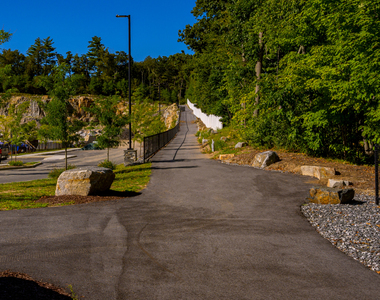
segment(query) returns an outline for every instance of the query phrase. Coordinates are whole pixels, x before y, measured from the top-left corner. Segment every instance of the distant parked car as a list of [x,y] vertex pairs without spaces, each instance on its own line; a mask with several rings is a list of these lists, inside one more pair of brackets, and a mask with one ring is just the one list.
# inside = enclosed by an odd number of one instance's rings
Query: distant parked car
[[0,160],[6,159],[8,158],[9,150],[8,152],[8,147],[3,144],[0,144]]
[[81,148],[81,150],[100,150],[101,148],[95,143],[90,143]]

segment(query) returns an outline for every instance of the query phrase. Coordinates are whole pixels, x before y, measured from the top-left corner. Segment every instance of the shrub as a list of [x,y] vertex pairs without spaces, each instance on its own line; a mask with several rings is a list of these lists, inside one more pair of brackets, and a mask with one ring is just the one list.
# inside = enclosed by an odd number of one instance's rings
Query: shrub
[[23,166],[23,162],[21,161],[10,161],[9,164],[11,166]]
[[[58,178],[65,170],[65,168],[55,168],[49,172],[48,177],[55,179],[59,179]],[[69,169],[73,169],[77,167],[74,165],[70,165],[70,163],[67,167],[68,171]]]
[[116,164],[115,164],[112,162],[106,159],[106,160],[103,161],[98,164],[99,167],[110,168],[108,169],[114,170],[116,168]]
[[228,146],[226,142],[222,140],[214,140],[214,149],[215,151],[219,151],[224,149],[228,147],[226,146]]

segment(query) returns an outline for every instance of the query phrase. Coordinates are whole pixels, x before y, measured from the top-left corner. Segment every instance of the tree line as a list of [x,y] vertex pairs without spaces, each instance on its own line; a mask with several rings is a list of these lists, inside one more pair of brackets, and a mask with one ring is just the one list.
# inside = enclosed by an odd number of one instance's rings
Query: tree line
[[330,156],[358,162],[366,162],[373,151],[374,143],[380,143],[379,71],[380,55],[380,0],[198,0],[192,12],[197,21],[179,32],[179,40],[187,44],[195,53],[191,62],[192,70],[186,95],[207,113],[223,116],[223,121],[239,129],[241,136],[253,145],[264,147],[279,147],[318,156]]
[[[27,141],[45,141],[49,139],[60,140],[65,148],[80,141],[79,130],[85,127],[90,128],[101,127],[102,131],[97,140],[99,147],[108,149],[119,144],[122,131],[127,123],[132,122],[133,140],[141,143],[144,136],[155,134],[167,130],[159,112],[159,103],[179,102],[184,96],[187,85],[187,77],[186,64],[192,57],[183,53],[155,59],[148,57],[141,63],[132,63],[132,92],[133,112],[131,116],[120,110],[128,94],[128,56],[123,52],[111,54],[101,42],[101,38],[95,37],[89,43],[87,55],[73,56],[69,51],[65,57],[56,53],[52,39],[49,37],[43,40],[39,39],[29,49],[26,56],[18,52],[4,49],[0,55],[0,108],[6,108],[7,115],[0,115],[0,134],[4,142],[18,146]],[[93,102],[90,107],[83,109],[92,115],[90,122],[86,123],[72,116],[69,100],[74,96],[83,93],[92,93]],[[20,104],[11,102],[12,95],[20,92],[33,94],[32,98],[44,112],[44,116],[39,122],[32,120],[21,122],[30,107],[29,100]],[[0,45],[11,39],[11,33],[0,30]],[[43,101],[41,96],[47,94],[52,98],[48,101]],[[107,161],[109,161],[109,151],[107,151]],[[67,150],[66,155],[66,170],[67,168]]]
[[[17,50],[2,49],[0,53],[0,94],[10,90],[15,92],[39,95],[47,94],[53,85],[53,78],[55,67],[65,64],[69,67],[66,76],[75,78],[77,94],[106,95],[119,95],[126,98],[128,94],[128,54],[123,51],[111,53],[102,42],[100,37],[95,36],[88,43],[88,53],[80,55],[69,51],[64,55],[57,53],[52,37],[42,38],[37,38],[34,44],[30,46],[25,55]],[[134,62],[132,57],[131,78],[132,92],[142,85],[146,94],[152,100],[168,103],[177,102],[184,98],[188,80],[187,66],[192,57],[182,52],[174,55],[155,58],[147,57],[143,62]],[[12,34],[0,29],[0,45],[6,42],[11,38]]]

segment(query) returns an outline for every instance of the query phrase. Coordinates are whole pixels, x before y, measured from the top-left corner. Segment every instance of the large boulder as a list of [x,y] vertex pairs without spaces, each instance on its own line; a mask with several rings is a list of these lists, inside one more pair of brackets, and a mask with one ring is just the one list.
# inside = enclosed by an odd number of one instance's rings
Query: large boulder
[[262,168],[264,168],[280,160],[279,157],[276,152],[272,151],[267,151],[260,153],[256,154],[252,164],[253,167]]
[[319,179],[328,178],[335,175],[336,172],[334,168],[325,167],[315,166],[301,166],[301,171],[302,175],[310,176],[315,177]]
[[347,189],[337,189],[325,187],[314,187],[310,189],[309,194],[310,197],[306,198],[312,203],[323,204],[344,204],[348,203],[353,199],[355,194],[354,189],[351,188]]
[[56,196],[67,195],[78,195],[85,196],[95,194],[99,192],[103,192],[108,190],[111,186],[115,177],[115,175],[111,169],[99,167],[83,167],[85,168],[80,168],[68,170],[62,173],[59,177],[57,182],[55,194]]

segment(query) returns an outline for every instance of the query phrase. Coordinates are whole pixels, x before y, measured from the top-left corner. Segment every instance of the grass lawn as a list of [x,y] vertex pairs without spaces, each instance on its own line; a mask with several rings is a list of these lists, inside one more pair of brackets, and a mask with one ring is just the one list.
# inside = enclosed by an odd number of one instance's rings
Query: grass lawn
[[[0,184],[0,210],[8,210],[30,208],[45,207],[50,205],[47,203],[37,203],[36,201],[45,196],[55,196],[56,181],[58,180],[49,178],[45,179],[23,182]],[[122,164],[117,166],[118,167],[114,170],[115,176],[114,182],[111,187],[111,191],[122,192],[137,192],[145,188],[149,181],[151,173],[151,163],[148,163],[140,165],[126,167]],[[69,201],[66,205],[72,204]]]

